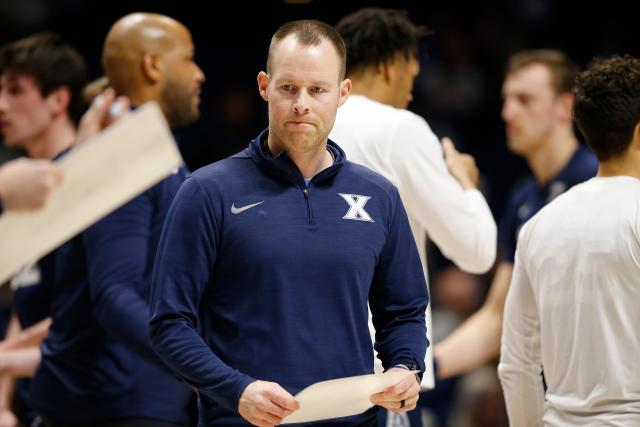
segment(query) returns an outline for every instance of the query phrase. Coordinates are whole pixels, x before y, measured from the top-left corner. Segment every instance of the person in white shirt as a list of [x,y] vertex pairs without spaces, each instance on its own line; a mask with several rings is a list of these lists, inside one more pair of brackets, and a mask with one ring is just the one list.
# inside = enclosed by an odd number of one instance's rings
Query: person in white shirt
[[[482,194],[477,190],[478,170],[472,157],[458,153],[449,139],[442,145],[423,118],[405,109],[412,98],[413,81],[419,71],[418,52],[419,41],[428,31],[412,22],[405,11],[388,9],[366,8],[345,17],[336,25],[347,45],[347,76],[352,80],[352,92],[346,103],[339,108],[333,129],[329,137],[343,148],[350,160],[364,165],[380,173],[396,185],[407,211],[426,275],[426,235],[438,246],[442,253],[467,272],[484,273],[492,267],[496,254],[497,228],[491,212]],[[431,350],[428,349],[422,387],[428,389],[434,386]],[[431,341],[430,313],[427,309],[428,336]]]
[[[640,59],[620,56],[595,61],[576,79],[574,118],[599,161],[597,176],[572,188],[544,208],[523,227],[518,240],[513,278],[506,300],[499,369],[511,426],[517,427],[538,426],[640,426],[640,285],[640,79]],[[542,371],[547,385],[546,394],[543,386]]]

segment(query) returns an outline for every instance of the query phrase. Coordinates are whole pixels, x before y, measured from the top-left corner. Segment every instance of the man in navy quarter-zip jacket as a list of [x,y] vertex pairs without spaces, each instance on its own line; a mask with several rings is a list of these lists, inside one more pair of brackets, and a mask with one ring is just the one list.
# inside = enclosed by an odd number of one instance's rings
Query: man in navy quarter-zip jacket
[[[266,71],[258,74],[259,93],[269,104],[269,126],[241,153],[196,171],[181,187],[169,211],[158,248],[152,286],[150,332],[153,349],[178,374],[199,391],[200,426],[275,425],[299,407],[292,395],[317,381],[373,373],[372,345],[368,330],[368,300],[377,332],[375,345],[385,369],[423,369],[427,344],[424,312],[429,300],[424,275],[403,205],[394,186],[375,172],[347,161],[343,151],[327,138],[339,106],[346,101],[352,84],[345,77],[345,44],[332,27],[317,21],[295,21],[282,26],[272,37]],[[378,406],[402,412],[415,408],[420,384],[411,375],[394,386],[370,397],[375,406],[362,414],[319,422],[323,426],[375,426]]]
[[[55,251],[56,265],[52,307],[53,322],[49,334],[42,346],[42,363],[36,374],[32,390],[34,406],[43,413],[47,426],[137,426],[179,426],[193,424],[195,395],[191,389],[168,370],[151,349],[148,335],[149,289],[156,248],[166,213],[174,196],[188,173],[183,167],[62,246]],[[193,61],[193,46],[190,33],[181,23],[163,15],[136,13],[124,17],[115,23],[106,38],[103,55],[104,71],[117,95],[126,95],[135,106],[151,100],[158,101],[171,127],[191,123],[198,117],[199,91],[205,75]]]

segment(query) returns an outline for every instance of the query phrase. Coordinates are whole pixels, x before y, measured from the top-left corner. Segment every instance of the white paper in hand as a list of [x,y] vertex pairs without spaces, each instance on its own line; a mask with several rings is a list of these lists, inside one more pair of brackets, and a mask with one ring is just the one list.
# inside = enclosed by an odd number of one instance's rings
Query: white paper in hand
[[301,408],[284,419],[283,424],[306,422],[360,414],[373,406],[369,399],[371,395],[382,391],[396,384],[408,376],[413,376],[420,371],[393,370],[385,373],[357,376],[319,382],[304,389],[294,397]]
[[182,160],[164,117],[156,103],[148,103],[112,125],[96,136],[77,147],[58,162],[63,174],[62,182],[52,190],[49,198],[42,209],[31,212],[5,212],[0,218],[0,284],[8,279],[22,267],[35,261],[114,210],[166,177],[181,164]]

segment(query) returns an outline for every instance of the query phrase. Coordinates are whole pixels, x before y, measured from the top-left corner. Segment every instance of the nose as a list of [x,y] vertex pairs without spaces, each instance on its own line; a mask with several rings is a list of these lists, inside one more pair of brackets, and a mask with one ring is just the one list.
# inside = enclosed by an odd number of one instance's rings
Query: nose
[[202,70],[198,65],[194,63],[195,67],[195,79],[198,84],[198,85],[202,85],[205,81],[206,79],[205,75]]
[[0,113],[5,113],[7,108],[7,103],[6,99],[5,92],[4,90],[0,89]]
[[514,109],[515,107],[513,101],[509,98],[505,98],[503,102],[503,103],[501,111],[501,116],[504,121],[508,121],[513,118],[514,113]]
[[293,109],[295,114],[304,114],[309,113],[310,109],[308,103],[307,96],[304,91],[300,90],[298,94],[294,101],[293,105]]

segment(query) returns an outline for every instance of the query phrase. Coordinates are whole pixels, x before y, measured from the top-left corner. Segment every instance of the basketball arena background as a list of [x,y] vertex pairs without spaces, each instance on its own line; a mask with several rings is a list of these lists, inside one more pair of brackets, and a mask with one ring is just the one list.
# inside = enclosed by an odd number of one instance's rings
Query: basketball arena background
[[[125,14],[136,11],[161,12],[177,19],[191,30],[196,48],[196,60],[208,79],[203,86],[200,121],[180,131],[181,147],[186,162],[192,170],[241,150],[267,123],[266,106],[257,93],[256,74],[264,68],[270,36],[282,23],[294,19],[312,18],[335,24],[341,17],[362,7],[373,6],[407,9],[413,22],[429,26],[435,33],[426,38],[426,50],[421,59],[421,72],[415,81],[414,100],[408,108],[425,117],[438,136],[450,135],[459,149],[475,156],[482,175],[483,187],[495,217],[499,218],[509,191],[527,171],[526,163],[508,151],[500,114],[503,71],[507,57],[516,50],[536,48],[558,48],[584,68],[593,57],[620,54],[640,55],[640,1],[596,1],[592,4],[579,0],[405,1],[290,1],[186,1],[0,0],[0,45],[42,30],[58,32],[81,52],[89,63],[91,79],[101,77],[100,57],[104,38],[112,23]],[[498,426],[506,424],[501,394],[495,373],[495,363],[487,368],[461,379],[442,395],[433,395],[434,414],[446,412],[449,426]],[[458,316],[451,322],[458,323],[481,303],[489,281],[487,277],[465,277],[475,296],[471,301],[448,294],[440,297],[445,317]],[[443,264],[434,249],[430,264],[432,288],[446,288],[445,282],[462,278],[439,274]],[[0,160],[19,155],[0,146]]]

